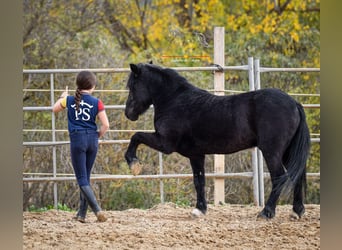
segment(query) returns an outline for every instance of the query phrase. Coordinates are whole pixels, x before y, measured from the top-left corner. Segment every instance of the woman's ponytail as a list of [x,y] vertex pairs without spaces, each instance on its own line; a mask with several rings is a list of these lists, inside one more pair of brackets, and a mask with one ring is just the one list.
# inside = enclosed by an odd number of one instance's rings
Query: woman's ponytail
[[81,98],[81,92],[79,88],[77,88],[75,92],[74,98],[75,97],[76,110],[78,111],[80,106]]

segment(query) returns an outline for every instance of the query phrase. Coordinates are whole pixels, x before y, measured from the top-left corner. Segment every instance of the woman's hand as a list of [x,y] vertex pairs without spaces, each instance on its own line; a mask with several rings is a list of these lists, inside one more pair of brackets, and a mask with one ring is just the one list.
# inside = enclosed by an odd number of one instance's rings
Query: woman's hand
[[55,103],[52,108],[52,111],[56,113],[57,112],[59,112],[65,108],[66,107],[62,106],[61,102],[67,95],[68,97],[68,86],[66,86],[66,88],[64,92],[63,92]]
[[67,96],[68,96],[68,87],[67,85],[65,91],[61,94],[59,98],[63,98]]

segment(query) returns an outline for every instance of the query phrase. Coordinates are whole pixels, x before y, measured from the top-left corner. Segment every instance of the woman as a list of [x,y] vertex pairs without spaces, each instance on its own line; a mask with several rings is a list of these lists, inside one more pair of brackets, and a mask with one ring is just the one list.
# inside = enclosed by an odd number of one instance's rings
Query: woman
[[[74,96],[68,96],[68,90],[64,91],[53,107],[53,112],[59,112],[67,108],[68,116],[68,128],[70,139],[70,144],[71,158],[74,171],[80,190],[80,202],[79,209],[75,218],[84,224],[88,206],[88,203],[95,214],[99,222],[103,222],[107,220],[97,201],[93,191],[90,185],[90,178],[91,172],[98,150],[98,138],[104,135],[109,128],[109,123],[105,109],[101,100],[92,96],[94,90],[97,82],[96,77],[92,72],[86,71],[82,71],[77,75],[76,82],[77,88]],[[98,117],[101,123],[99,131],[97,130],[96,119]]]

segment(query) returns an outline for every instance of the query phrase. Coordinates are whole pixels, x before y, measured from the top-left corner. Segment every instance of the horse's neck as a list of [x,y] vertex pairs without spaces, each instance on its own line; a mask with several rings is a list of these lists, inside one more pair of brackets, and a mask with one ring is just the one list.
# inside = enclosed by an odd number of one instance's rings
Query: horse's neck
[[163,104],[176,99],[178,96],[187,91],[189,91],[189,86],[188,86],[181,84],[170,82],[164,83],[166,82],[158,84],[158,87],[156,87],[150,90],[150,93],[152,97],[153,105]]

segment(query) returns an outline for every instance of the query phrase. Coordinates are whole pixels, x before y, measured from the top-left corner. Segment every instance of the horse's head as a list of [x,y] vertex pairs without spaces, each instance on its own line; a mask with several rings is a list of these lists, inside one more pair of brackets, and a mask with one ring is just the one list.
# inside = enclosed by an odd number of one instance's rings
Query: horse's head
[[127,118],[133,121],[137,120],[139,116],[145,112],[149,107],[152,103],[152,99],[148,90],[147,85],[149,81],[149,75],[145,68],[144,64],[130,64],[131,72],[128,79],[127,86],[129,90],[129,94],[126,103],[125,114]]

